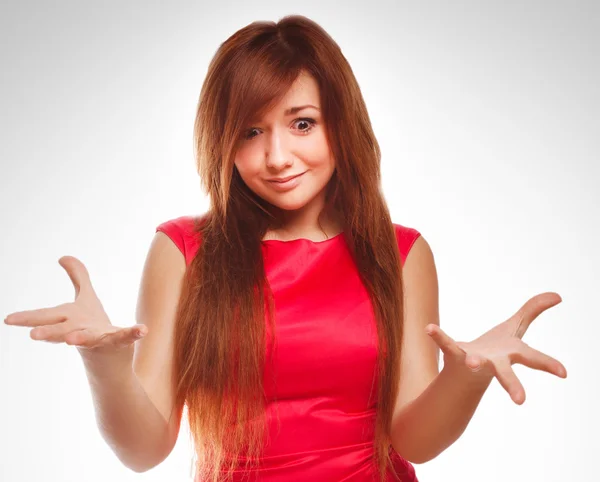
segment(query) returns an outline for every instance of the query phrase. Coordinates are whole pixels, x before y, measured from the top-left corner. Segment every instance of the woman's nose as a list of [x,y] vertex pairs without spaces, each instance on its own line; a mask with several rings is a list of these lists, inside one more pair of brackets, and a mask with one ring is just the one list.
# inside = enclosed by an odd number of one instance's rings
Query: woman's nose
[[291,157],[285,136],[286,135],[282,133],[277,129],[273,129],[268,136],[269,139],[267,143],[265,155],[266,162],[268,167],[277,168],[281,168],[291,164]]

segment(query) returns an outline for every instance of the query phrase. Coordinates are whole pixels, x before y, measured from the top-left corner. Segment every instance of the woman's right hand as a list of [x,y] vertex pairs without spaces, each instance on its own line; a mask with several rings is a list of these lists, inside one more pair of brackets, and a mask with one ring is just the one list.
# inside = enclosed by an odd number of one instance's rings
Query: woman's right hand
[[12,325],[34,327],[30,332],[30,337],[35,340],[44,341],[52,343],[63,343],[76,346],[83,357],[88,358],[97,355],[114,353],[128,347],[147,333],[147,327],[141,323],[130,327],[122,328],[112,325],[92,286],[87,269],[81,261],[71,256],[64,256],[59,259],[59,263],[67,272],[75,288],[75,302],[62,304],[55,307],[17,312],[9,314],[5,319],[5,324]]

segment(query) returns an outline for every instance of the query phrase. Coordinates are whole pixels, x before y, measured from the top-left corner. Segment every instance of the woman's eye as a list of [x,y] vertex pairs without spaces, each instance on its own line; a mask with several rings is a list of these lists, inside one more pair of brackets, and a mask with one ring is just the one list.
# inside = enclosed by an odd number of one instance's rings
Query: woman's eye
[[308,118],[302,118],[294,121],[300,123],[297,125],[301,126],[303,123],[304,125],[308,124],[308,128],[299,128],[300,132],[304,133],[308,133],[314,127],[315,123],[316,123],[314,119]]
[[[298,125],[298,129],[301,134],[306,134],[311,131],[316,123],[315,119],[307,118],[298,118],[293,123]],[[253,139],[258,133],[258,128],[251,128],[246,130],[244,135],[244,139],[249,140]]]

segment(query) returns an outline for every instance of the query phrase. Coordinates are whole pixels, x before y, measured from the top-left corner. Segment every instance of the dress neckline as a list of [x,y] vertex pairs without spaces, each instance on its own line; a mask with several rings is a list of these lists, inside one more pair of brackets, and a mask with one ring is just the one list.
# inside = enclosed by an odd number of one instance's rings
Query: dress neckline
[[305,238],[298,238],[290,240],[279,240],[275,239],[261,240],[261,243],[266,244],[270,243],[287,244],[302,242],[307,243],[313,245],[319,245],[327,243],[333,241],[337,239],[343,239],[344,232],[340,232],[340,233],[330,238],[320,241],[315,241]]

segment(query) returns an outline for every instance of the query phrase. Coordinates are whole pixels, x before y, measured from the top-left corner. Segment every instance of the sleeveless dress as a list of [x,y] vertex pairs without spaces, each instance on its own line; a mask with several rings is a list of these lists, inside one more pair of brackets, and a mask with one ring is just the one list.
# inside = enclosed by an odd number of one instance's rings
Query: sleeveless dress
[[[272,482],[303,482],[307,481],[340,482],[364,482],[377,481],[377,470],[372,459],[376,409],[376,390],[369,400],[376,368],[376,322],[368,294],[361,280],[342,233],[322,242],[300,239],[288,241],[266,240],[261,243],[266,274],[274,296],[277,337],[277,347],[272,368],[268,363],[264,373],[265,391],[268,398],[267,415],[269,422],[269,435],[257,480]],[[194,216],[182,216],[162,223],[155,229],[166,234],[182,252],[188,266],[196,253],[199,242],[193,234]],[[420,234],[417,230],[394,223],[402,264]],[[390,448],[391,459],[402,482],[418,482],[413,465]],[[242,481],[244,471],[234,472],[234,480]],[[387,481],[396,480],[388,468]]]

